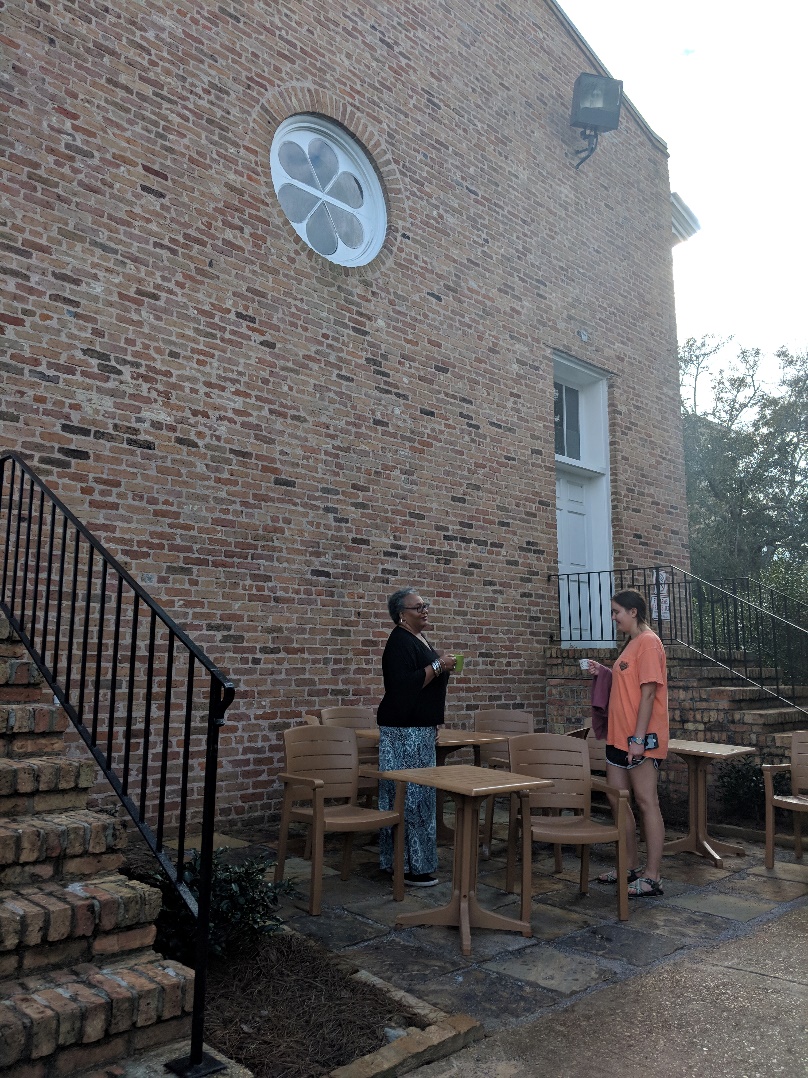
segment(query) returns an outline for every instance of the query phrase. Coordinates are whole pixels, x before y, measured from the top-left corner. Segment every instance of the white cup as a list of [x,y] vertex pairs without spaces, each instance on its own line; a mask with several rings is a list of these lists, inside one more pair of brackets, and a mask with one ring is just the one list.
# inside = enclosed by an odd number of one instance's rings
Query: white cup
[[584,671],[589,671],[590,667],[590,660],[586,658],[579,660],[580,669]]

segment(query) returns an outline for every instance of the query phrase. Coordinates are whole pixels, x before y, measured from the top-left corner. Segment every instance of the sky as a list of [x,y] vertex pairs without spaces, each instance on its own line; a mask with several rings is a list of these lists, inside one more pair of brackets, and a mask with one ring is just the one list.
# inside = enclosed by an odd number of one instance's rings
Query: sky
[[758,348],[768,355],[784,345],[794,351],[808,351],[808,306],[806,262],[808,243],[808,76],[804,71],[808,29],[808,4],[803,0],[771,0],[763,6],[719,0],[560,0],[562,7],[614,78],[623,79],[624,91],[655,132],[668,143],[671,190],[677,192],[699,220],[701,232],[674,248],[674,274],[679,341],[708,334],[735,338],[729,348]]

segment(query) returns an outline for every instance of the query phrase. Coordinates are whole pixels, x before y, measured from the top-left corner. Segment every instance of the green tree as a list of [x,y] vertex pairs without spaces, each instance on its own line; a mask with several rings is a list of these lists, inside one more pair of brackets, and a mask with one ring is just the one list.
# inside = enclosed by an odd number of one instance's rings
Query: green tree
[[689,509],[692,569],[697,575],[710,579],[749,575],[778,587],[797,578],[803,584],[808,541],[808,353],[793,355],[784,348],[777,352],[778,376],[776,388],[768,389],[761,376],[761,350],[741,348],[729,364],[722,364],[720,354],[729,342],[709,337],[686,340],[680,351],[685,457]]

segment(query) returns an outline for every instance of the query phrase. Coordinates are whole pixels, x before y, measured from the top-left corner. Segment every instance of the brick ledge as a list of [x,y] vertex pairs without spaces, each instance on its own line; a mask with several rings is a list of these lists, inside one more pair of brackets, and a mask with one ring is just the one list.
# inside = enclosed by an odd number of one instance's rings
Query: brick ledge
[[378,1050],[330,1072],[329,1078],[391,1078],[411,1072],[421,1065],[441,1059],[458,1051],[467,1045],[485,1036],[482,1025],[466,1014],[449,1015],[366,971],[360,970],[352,975],[354,979],[373,985],[403,1004],[430,1023],[425,1029],[409,1027],[405,1035],[389,1043]]

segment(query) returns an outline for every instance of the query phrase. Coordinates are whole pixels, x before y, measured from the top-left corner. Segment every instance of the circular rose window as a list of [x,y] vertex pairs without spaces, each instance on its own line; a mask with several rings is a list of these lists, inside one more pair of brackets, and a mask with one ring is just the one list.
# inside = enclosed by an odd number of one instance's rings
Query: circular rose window
[[288,118],[277,129],[270,151],[272,181],[282,209],[297,233],[312,249],[330,261],[343,266],[360,266],[369,263],[381,249],[386,233],[386,208],[381,186],[371,160],[362,147],[343,127],[321,116],[304,114]]

